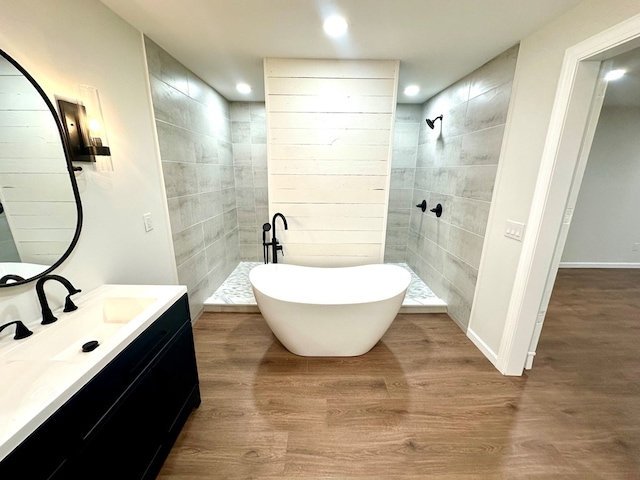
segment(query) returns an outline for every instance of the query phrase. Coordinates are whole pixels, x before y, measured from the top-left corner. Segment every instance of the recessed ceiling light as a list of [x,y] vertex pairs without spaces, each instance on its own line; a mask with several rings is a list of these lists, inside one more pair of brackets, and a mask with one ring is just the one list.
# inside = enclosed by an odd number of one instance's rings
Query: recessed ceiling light
[[249,85],[245,83],[238,83],[236,86],[237,91],[243,94],[246,94],[251,93],[252,89],[251,89],[250,85]]
[[415,85],[408,85],[404,90],[404,94],[408,96],[414,96],[418,94],[420,90],[419,86]]
[[626,71],[622,69],[615,69],[617,70],[612,70],[608,72],[605,76],[605,81],[611,81],[619,79],[625,75]]
[[324,30],[326,34],[332,37],[339,37],[345,34],[347,30],[348,26],[346,20],[342,17],[338,15],[333,15],[326,19],[323,25]]

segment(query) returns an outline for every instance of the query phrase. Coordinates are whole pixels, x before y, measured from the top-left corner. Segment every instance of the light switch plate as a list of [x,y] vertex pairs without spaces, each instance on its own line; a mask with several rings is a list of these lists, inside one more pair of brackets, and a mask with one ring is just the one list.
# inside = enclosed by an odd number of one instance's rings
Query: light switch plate
[[507,220],[506,224],[505,235],[506,237],[514,239],[518,241],[522,241],[524,230],[525,224],[509,220]]
[[153,225],[151,215],[151,213],[147,213],[143,215],[143,216],[145,231],[146,232],[153,230]]

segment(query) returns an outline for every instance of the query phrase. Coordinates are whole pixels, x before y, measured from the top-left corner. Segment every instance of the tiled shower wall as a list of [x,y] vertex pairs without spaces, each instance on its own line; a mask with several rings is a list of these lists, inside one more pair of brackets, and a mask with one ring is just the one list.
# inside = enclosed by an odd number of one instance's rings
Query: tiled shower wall
[[179,281],[188,287],[191,312],[194,317],[202,310],[204,300],[214,292],[240,262],[238,226],[229,104],[225,99],[146,36],[145,44],[153,103]]
[[423,121],[421,105],[405,104],[397,104],[396,109],[392,154],[390,188],[384,260],[387,263],[400,263],[406,261],[407,247],[410,219],[411,214],[415,207],[413,202],[415,173],[420,129]]
[[268,208],[266,124],[265,113],[265,103],[261,102],[230,102],[231,132],[238,218],[240,256],[242,261],[263,261],[262,226],[265,222],[270,222]]
[[[468,323],[502,138],[517,55],[517,45],[422,105],[397,105],[395,124],[385,262],[406,262],[449,306],[449,314],[464,329]],[[180,282],[189,286],[193,313],[201,310],[203,300],[216,289],[240,261],[262,261],[261,226],[268,221],[266,130],[263,102],[228,102],[149,39],[145,39],[164,175]],[[444,206],[444,215],[438,219],[430,212],[423,213],[414,206],[424,198],[433,208],[438,202]],[[431,131],[423,120],[443,113],[444,121]]]
[[[420,125],[413,194],[408,235],[406,261],[434,292],[448,303],[448,314],[465,330],[468,325],[484,238],[496,175],[519,46],[514,46],[505,52],[429,100],[423,105]],[[413,206],[426,198],[429,210],[442,203],[443,213],[439,219],[428,210],[424,213]],[[444,115],[442,122],[437,122],[434,130],[429,129],[424,119]]]

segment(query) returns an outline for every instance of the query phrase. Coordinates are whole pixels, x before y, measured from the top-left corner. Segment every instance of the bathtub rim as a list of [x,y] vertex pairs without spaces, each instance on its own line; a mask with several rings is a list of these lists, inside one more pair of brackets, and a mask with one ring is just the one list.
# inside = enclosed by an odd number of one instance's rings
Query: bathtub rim
[[[249,279],[251,286],[254,291],[254,295],[259,308],[259,302],[257,302],[256,290],[265,296],[283,302],[302,305],[332,306],[361,305],[387,301],[392,299],[397,296],[402,294],[404,298],[411,282],[411,275],[407,270],[400,266],[386,263],[349,266],[329,267],[323,267],[288,264],[283,263],[275,264],[271,263],[257,265],[249,271]],[[398,274],[405,277],[406,282],[399,283],[402,288],[395,286],[383,295],[360,301],[355,301],[347,299],[344,301],[327,303],[316,301],[311,302],[298,299],[294,299],[277,294],[273,295],[256,286],[252,278],[253,271],[257,269],[275,269],[279,268],[290,269],[319,270],[352,270],[361,269],[364,267],[374,267],[394,270],[398,272],[404,272]]]

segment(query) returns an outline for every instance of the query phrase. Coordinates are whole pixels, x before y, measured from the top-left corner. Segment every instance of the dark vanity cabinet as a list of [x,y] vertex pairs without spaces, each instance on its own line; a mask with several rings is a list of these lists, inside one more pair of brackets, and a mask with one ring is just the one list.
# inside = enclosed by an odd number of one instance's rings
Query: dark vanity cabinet
[[186,293],[100,372],[0,463],[0,479],[65,479],[154,479],[192,409],[200,405],[200,397],[193,339]]

